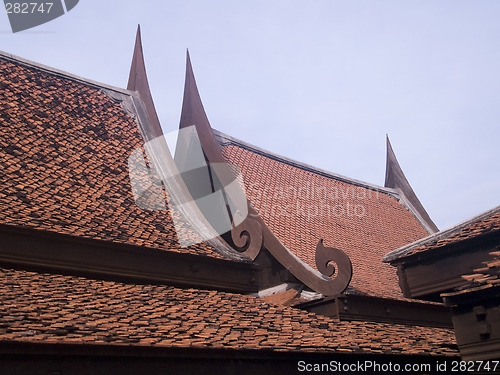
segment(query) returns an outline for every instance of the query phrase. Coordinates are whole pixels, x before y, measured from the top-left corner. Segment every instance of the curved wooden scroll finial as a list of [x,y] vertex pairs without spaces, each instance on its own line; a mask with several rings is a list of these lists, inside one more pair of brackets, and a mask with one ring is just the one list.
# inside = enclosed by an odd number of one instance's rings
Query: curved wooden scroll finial
[[341,284],[343,284],[347,287],[352,277],[352,265],[348,256],[342,251],[336,248],[329,247],[325,247],[323,243],[323,239],[320,239],[316,247],[315,259],[317,268],[322,274],[328,277],[334,276],[336,281]]
[[250,212],[243,222],[231,230],[231,237],[237,251],[253,260],[257,257],[261,250],[263,241],[262,230],[258,220],[256,220],[256,215]]

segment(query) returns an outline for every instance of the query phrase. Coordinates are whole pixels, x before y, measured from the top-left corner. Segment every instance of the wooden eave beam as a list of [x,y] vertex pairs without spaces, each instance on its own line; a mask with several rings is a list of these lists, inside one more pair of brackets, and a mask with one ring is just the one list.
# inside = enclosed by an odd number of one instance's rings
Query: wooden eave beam
[[242,293],[256,293],[259,289],[258,273],[266,272],[254,264],[230,261],[152,248],[73,236],[38,230],[4,225],[0,225],[0,265],[25,268],[66,274],[128,282],[162,284],[212,289]]
[[361,295],[343,294],[337,297],[323,299],[302,304],[295,307],[322,315],[348,321],[370,321],[395,324],[403,324],[415,326],[420,326],[452,328],[452,324],[450,311],[443,304],[433,304],[418,302],[413,302]]

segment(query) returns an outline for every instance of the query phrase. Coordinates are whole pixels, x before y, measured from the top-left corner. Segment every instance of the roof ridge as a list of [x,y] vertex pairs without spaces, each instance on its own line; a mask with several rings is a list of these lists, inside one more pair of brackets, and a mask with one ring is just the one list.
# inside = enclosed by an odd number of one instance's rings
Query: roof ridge
[[228,135],[222,132],[212,128],[215,136],[221,145],[228,145],[233,144],[241,147],[256,153],[301,169],[344,182],[367,188],[373,190],[386,193],[393,196],[398,197],[400,196],[399,192],[395,189],[373,184],[352,178],[351,178],[304,163],[275,153]]
[[50,66],[35,62],[31,60],[0,50],[0,59],[4,59],[10,61],[43,71],[50,74],[64,78],[73,80],[74,81],[101,89],[105,89],[115,91],[124,94],[130,94],[134,92],[123,88],[121,88],[93,80],[55,68]]
[[440,231],[418,240],[392,251],[385,255],[382,262],[390,262],[398,258],[403,255],[410,250],[416,247],[429,244],[434,241],[438,241],[451,235],[459,232],[466,227],[488,217],[495,213],[500,212],[500,205],[489,210],[464,221],[456,225],[445,230]]

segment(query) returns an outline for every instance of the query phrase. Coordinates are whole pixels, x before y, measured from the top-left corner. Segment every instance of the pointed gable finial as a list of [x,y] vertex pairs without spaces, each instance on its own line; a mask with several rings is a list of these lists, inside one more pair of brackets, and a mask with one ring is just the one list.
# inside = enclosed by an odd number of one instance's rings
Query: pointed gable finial
[[[390,187],[394,188],[394,175],[399,166],[399,164],[397,160],[391,144],[389,138],[388,134],[386,134],[386,169],[385,182],[384,187]],[[398,169],[401,170],[401,168]]]
[[186,62],[186,71],[184,93],[181,115],[179,129],[195,125],[203,150],[208,160],[215,163],[224,163],[225,160],[221,153],[218,141],[216,139],[203,106],[194,75],[189,52],[187,49]]
[[397,160],[388,136],[386,133],[387,154],[386,159],[386,169],[385,182],[384,186],[389,188],[398,189],[402,192],[405,197],[417,212],[421,219],[421,220],[429,233],[434,233],[438,231],[438,228],[432,220],[419,200],[404,174],[400,165]]
[[163,133],[161,127],[155,108],[152,96],[150,90],[147,77],[142,46],[140,25],[138,25],[132,62],[127,87],[128,90],[137,91],[145,106],[147,114],[147,116],[152,127],[152,133],[153,137],[160,137]]

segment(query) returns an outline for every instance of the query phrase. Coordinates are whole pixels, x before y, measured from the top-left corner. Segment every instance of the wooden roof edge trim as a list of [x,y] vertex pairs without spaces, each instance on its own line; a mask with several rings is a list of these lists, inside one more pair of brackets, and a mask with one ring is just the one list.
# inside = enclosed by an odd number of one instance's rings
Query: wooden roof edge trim
[[78,276],[119,281],[173,285],[221,290],[230,292],[255,293],[259,290],[257,275],[260,269],[256,264],[248,262],[244,263],[173,251],[95,239],[30,228],[0,224],[0,232],[2,236],[2,244],[0,248],[0,264],[5,267],[26,268]]
[[[207,159],[212,163],[224,163],[226,161],[222,154],[218,143],[215,138],[214,134],[200,96],[191,62],[189,51],[187,49],[186,54],[186,69],[184,90],[179,129],[195,125],[202,147]],[[181,154],[181,155],[176,154],[175,161],[189,156]],[[222,182],[225,182],[223,177]]]
[[386,173],[384,186],[396,189],[400,189],[404,194],[407,201],[410,202],[414,212],[418,213],[418,218],[424,225],[429,234],[435,233],[439,231],[438,227],[434,223],[425,209],[406,177],[397,159],[389,139],[388,135],[386,135],[386,145],[387,149],[386,160]]
[[122,94],[131,95],[133,91],[107,84],[79,76],[75,74],[39,63],[0,50],[0,59],[2,59],[34,69],[65,79],[67,79],[86,85],[90,86],[97,89],[105,89],[113,91]]
[[[403,300],[365,295],[349,294],[345,293],[335,297],[324,298],[320,300],[309,301],[295,305],[294,307],[308,311],[319,313],[323,312],[334,312],[334,317],[344,321],[367,321],[380,322],[413,326],[431,327],[453,329],[450,313],[443,303]],[[324,308],[327,306],[331,308]]]
[[[402,259],[413,254],[409,254],[414,248],[422,246],[434,244],[440,240],[451,236],[458,233],[466,227],[482,220],[500,211],[500,206],[496,207],[472,218],[462,222],[452,227],[430,235],[392,251],[385,255],[382,262],[391,263],[396,263],[402,261]],[[418,254],[424,253],[423,251]]]
[[306,301],[301,303],[294,306],[299,308],[305,306],[324,303],[329,302],[336,299],[341,298],[352,300],[363,300],[370,301],[373,303],[380,303],[384,302],[396,305],[409,306],[420,306],[427,307],[431,309],[441,309],[445,307],[443,303],[441,302],[430,301],[414,299],[401,299],[389,297],[383,297],[365,294],[343,293],[339,295],[331,297],[324,297],[324,298],[312,301]]
[[329,178],[330,178],[354,185],[390,195],[397,198],[399,194],[396,189],[385,187],[351,178],[304,163],[272,152],[236,138],[215,129],[212,130],[217,140],[221,146],[234,145],[246,149],[250,151],[269,158],[301,169],[310,172]]
[[[427,250],[412,252],[409,249],[409,253],[394,260],[385,262],[389,263],[393,266],[402,265],[406,268],[415,266],[420,266],[423,260],[429,260],[436,261],[442,259],[469,253],[477,253],[477,254],[486,252],[486,254],[498,247],[498,245],[492,245],[491,242],[496,242],[500,240],[500,230],[495,230],[472,237],[464,238],[437,246]],[[483,258],[475,264],[477,267],[481,267]],[[432,246],[434,242],[429,245]],[[447,239],[445,237],[441,239]]]
[[422,227],[426,230],[429,235],[436,233],[435,226],[430,225],[428,221],[423,216],[422,218],[421,210],[417,209],[408,198],[403,190],[399,188],[394,188],[399,194],[398,196],[400,201],[412,214]]
[[[316,248],[316,263],[318,270],[314,269],[292,253],[275,235],[260,216],[247,197],[246,202],[248,215],[244,217],[242,222],[231,230],[228,237],[221,240],[227,243],[236,252],[255,261],[262,249],[267,249],[272,256],[283,266],[287,269],[299,280],[312,289],[325,295],[336,295],[344,291],[349,284],[352,277],[352,265],[348,256],[341,250],[324,246],[322,243],[322,239],[318,238],[318,244]],[[211,163],[228,163],[222,153],[221,147],[215,136],[203,106],[192,68],[189,52],[186,61],[186,72],[184,94],[179,127],[181,129],[194,125],[207,161]],[[226,173],[220,174],[215,171],[223,187],[231,183],[230,176]],[[331,278],[333,271],[328,267],[329,261],[334,261],[337,265],[335,278]],[[180,154],[179,159],[175,159],[180,160],[187,155]]]

